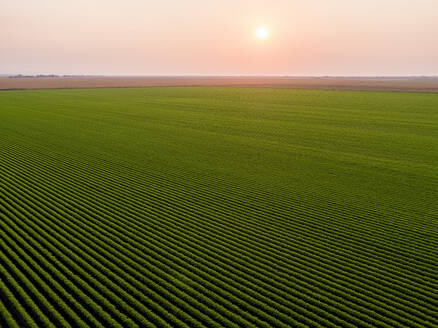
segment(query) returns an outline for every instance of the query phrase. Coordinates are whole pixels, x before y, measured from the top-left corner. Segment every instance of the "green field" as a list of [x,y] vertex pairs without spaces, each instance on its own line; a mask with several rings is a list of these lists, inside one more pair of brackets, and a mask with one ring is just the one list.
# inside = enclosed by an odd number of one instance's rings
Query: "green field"
[[0,91],[0,327],[377,327],[438,327],[438,94],[430,94],[269,89],[180,87],[172,88]]

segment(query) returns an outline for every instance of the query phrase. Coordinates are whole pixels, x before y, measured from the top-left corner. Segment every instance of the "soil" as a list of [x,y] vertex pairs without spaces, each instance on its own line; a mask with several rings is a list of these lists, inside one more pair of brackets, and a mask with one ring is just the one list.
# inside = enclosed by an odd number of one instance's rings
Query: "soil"
[[172,86],[219,86],[252,87],[285,88],[304,89],[349,90],[382,91],[405,92],[419,92],[438,93],[438,77],[255,77],[206,77],[188,76],[168,77],[126,76],[76,76],[72,77],[21,77],[17,78],[5,77],[0,77],[0,90],[23,89],[58,89],[81,88],[106,88]]

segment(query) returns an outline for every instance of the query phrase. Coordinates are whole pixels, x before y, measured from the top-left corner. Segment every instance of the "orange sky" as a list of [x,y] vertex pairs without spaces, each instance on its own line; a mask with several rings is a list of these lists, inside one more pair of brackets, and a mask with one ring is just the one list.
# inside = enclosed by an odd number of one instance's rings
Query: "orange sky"
[[[118,0],[0,0],[0,73],[48,74],[181,75],[353,75],[438,75],[438,0],[347,0],[273,0],[269,1],[227,0],[186,0],[182,1]],[[254,30],[260,23],[270,28],[270,38],[261,41],[254,38]]]

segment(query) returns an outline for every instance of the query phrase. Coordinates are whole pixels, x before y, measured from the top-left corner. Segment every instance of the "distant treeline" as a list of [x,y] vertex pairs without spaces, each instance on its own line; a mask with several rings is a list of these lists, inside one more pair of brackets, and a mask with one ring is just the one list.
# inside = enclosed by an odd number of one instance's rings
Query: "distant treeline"
[[18,74],[16,75],[12,75],[8,77],[11,78],[51,78],[68,77],[84,77],[87,75],[65,75],[47,74],[29,75]]
[[50,74],[48,75],[38,74],[40,75],[29,75],[17,74],[19,75],[13,75],[8,77],[11,78],[45,78],[49,77],[53,78],[55,77],[59,77],[59,75]]

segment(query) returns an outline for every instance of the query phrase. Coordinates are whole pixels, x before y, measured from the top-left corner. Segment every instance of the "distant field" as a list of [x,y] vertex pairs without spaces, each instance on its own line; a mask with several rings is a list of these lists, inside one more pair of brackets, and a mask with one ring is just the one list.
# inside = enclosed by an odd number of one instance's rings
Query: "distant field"
[[160,88],[0,91],[0,327],[225,327],[438,327],[438,94],[295,90],[254,88]]
[[302,89],[349,90],[409,92],[438,93],[438,77],[294,77],[244,76],[140,76],[82,76],[60,77],[28,77],[12,78],[0,76],[0,89],[26,89],[77,88],[106,88],[166,86],[215,86],[283,88]]

